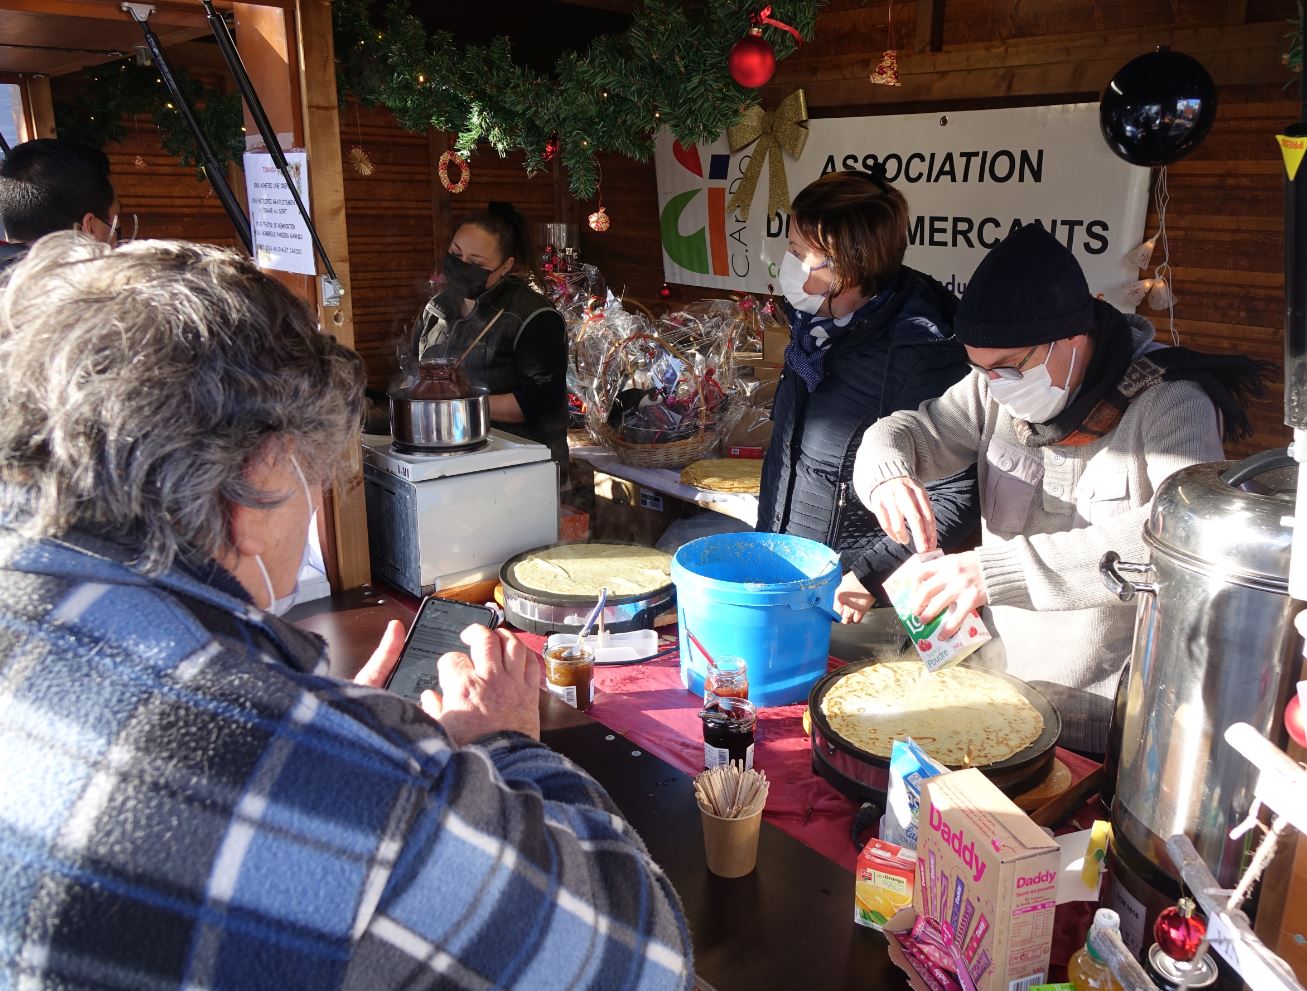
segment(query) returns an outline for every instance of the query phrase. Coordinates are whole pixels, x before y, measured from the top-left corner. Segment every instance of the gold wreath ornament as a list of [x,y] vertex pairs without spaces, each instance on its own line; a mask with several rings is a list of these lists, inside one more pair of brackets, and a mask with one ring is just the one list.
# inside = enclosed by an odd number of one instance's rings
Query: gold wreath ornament
[[[470,179],[470,166],[463,157],[452,151],[446,150],[441,156],[438,163],[438,175],[443,187],[448,191],[455,194],[460,194],[467,189]],[[452,183],[449,177],[449,168],[451,164],[457,165],[460,170],[460,177],[457,183]]]
[[788,95],[774,110],[765,111],[759,106],[750,107],[742,115],[738,123],[726,130],[730,152],[736,153],[756,141],[749,164],[727,206],[728,211],[738,210],[742,219],[747,220],[764,162],[768,163],[768,210],[771,214],[787,211],[791,204],[783,154],[796,158],[801,156],[808,135],[806,99],[802,89]]

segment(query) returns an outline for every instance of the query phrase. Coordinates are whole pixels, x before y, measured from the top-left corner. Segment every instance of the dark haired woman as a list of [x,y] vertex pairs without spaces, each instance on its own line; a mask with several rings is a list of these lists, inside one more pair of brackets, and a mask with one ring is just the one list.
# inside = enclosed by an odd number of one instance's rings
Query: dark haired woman
[[[815,538],[840,552],[844,574],[835,603],[845,622],[858,622],[875,601],[886,602],[881,583],[913,550],[888,537],[852,492],[852,471],[857,448],[865,430],[881,416],[936,398],[968,373],[965,352],[950,331],[957,298],[933,278],[902,265],[908,242],[908,207],[902,194],[879,177],[859,172],[833,172],[817,180],[798,194],[791,209],[788,250],[780,267],[779,283],[786,299],[792,334],[774,404],[774,430],[763,468],[758,529]],[[927,487],[938,524],[938,543],[947,551],[970,537],[980,519],[975,466]]]
[[565,469],[567,458],[567,344],[563,319],[546,298],[531,286],[534,256],[525,219],[511,204],[491,202],[486,210],[465,218],[452,236],[436,295],[428,306],[420,348],[423,360],[455,358],[471,348],[461,367],[470,384],[490,391],[490,414],[492,426],[549,446],[555,462]]

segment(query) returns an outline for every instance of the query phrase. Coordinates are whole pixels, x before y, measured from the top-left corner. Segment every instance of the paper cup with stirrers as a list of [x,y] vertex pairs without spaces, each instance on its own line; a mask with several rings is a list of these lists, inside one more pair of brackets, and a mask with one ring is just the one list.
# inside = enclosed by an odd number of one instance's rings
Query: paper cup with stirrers
[[702,772],[694,781],[696,797],[700,809],[708,870],[724,878],[742,877],[752,872],[756,864],[762,811],[765,805],[769,786],[765,773],[755,769],[745,770],[741,761]]

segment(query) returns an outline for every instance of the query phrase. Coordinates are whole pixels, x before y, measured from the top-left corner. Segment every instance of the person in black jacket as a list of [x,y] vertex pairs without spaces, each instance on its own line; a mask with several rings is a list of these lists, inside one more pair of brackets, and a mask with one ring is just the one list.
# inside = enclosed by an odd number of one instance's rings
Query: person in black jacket
[[66,141],[42,138],[14,145],[0,166],[0,225],[5,240],[0,241],[0,272],[25,256],[31,244],[46,234],[74,228],[103,243],[116,244],[120,227],[119,203],[111,182],[109,157],[102,151]]
[[419,349],[423,361],[463,356],[461,366],[472,386],[489,390],[491,426],[549,446],[565,477],[568,460],[567,433],[568,401],[566,378],[568,350],[564,319],[546,298],[531,285],[535,256],[525,218],[512,204],[492,201],[487,209],[463,220],[455,231],[444,263],[438,291],[427,306]]
[[[966,353],[950,332],[957,298],[937,281],[902,264],[908,241],[908,207],[903,195],[879,176],[863,172],[833,172],[813,182],[796,197],[791,210],[788,248],[778,278],[788,304],[791,338],[774,403],[772,440],[763,465],[758,530],[805,536],[839,550],[845,572],[835,600],[844,622],[859,622],[875,601],[886,602],[882,583],[913,550],[888,537],[851,491],[854,460],[862,434],[880,417],[937,397],[967,374]],[[980,518],[975,465],[927,487],[938,526],[938,546],[945,551],[959,546],[974,532]]]

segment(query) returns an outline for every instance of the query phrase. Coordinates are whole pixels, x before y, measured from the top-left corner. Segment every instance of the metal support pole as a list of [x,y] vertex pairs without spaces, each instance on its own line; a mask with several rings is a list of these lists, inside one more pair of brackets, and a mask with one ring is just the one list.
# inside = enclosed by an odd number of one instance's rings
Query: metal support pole
[[285,155],[246,70],[226,22],[213,6],[211,0],[201,0],[219,49],[233,75],[235,81],[268,152],[285,181],[297,208],[306,225],[315,248],[330,279],[339,285],[339,280],[291,174]]
[[120,6],[142,28],[147,46],[163,81],[194,138],[203,163],[202,169],[231,221],[246,250],[252,252],[253,248],[249,220],[226,180],[225,171],[198,122],[172,71],[158,37],[149,26],[148,19],[155,8],[149,4],[124,3]]

